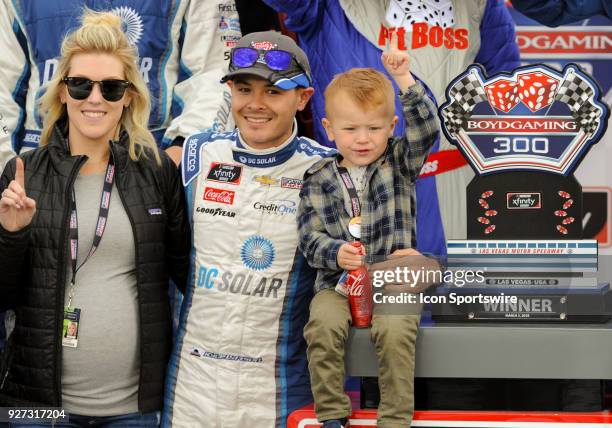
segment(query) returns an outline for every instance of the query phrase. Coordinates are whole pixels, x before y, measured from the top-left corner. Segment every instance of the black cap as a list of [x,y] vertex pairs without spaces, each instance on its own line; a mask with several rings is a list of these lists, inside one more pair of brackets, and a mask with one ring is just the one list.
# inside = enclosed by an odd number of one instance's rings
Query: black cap
[[308,87],[312,86],[312,80],[310,68],[307,56],[301,48],[295,43],[293,39],[275,31],[266,31],[250,33],[242,37],[237,43],[234,49],[242,47],[251,47],[260,50],[269,50],[276,49],[289,52],[293,57],[290,67],[286,70],[278,71],[271,70],[267,65],[261,62],[257,61],[250,67],[242,68],[235,67],[230,61],[229,72],[221,80],[222,83],[232,79],[236,76],[241,75],[255,75],[270,81],[274,85],[282,89],[287,90],[299,87]]

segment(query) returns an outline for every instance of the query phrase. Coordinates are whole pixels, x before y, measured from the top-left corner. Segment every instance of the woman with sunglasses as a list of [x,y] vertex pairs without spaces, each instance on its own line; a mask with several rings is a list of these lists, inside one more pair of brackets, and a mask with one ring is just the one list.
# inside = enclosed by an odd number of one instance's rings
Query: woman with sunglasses
[[136,52],[121,29],[120,19],[110,13],[85,12],[81,27],[65,38],[55,78],[50,82],[40,105],[44,116],[41,147],[11,161],[0,178],[0,309],[15,309],[17,316],[5,373],[0,374],[0,405],[17,406],[61,407],[71,415],[69,426],[157,426],[171,341],[171,327],[167,291],[169,276],[183,289],[186,280],[190,239],[179,172],[167,155],[159,152],[147,125],[150,102],[148,92],[136,64]]

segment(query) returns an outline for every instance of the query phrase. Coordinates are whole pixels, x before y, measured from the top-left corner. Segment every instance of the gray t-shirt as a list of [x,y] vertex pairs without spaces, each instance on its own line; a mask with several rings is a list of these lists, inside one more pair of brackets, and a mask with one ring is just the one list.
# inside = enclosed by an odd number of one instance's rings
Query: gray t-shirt
[[[94,416],[108,416],[138,412],[139,363],[140,359],[137,283],[135,267],[135,249],[132,228],[117,191],[114,185],[110,203],[109,214],[105,231],[98,249],[77,272],[72,306],[81,309],[77,348],[62,347],[62,405],[69,413]],[[75,184],[75,190],[78,220],[78,266],[82,263],[91,248],[99,210],[104,174],[78,175]],[[65,305],[67,304],[72,274],[71,261],[68,257]]]

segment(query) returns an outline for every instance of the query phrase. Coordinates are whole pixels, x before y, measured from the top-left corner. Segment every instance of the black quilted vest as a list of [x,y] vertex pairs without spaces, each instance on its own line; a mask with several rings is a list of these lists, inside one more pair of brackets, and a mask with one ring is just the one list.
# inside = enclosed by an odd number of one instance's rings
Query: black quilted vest
[[[0,310],[15,309],[16,325],[4,357],[6,371],[0,374],[0,404],[7,406],[61,406],[61,335],[67,262],[69,255],[68,243],[70,199],[72,184],[86,157],[69,155],[66,142],[57,127],[48,145],[21,155],[25,165],[26,194],[37,202],[37,211],[30,226],[16,233],[9,233],[0,226]],[[110,143],[116,169],[116,188],[132,225],[134,236],[140,328],[140,355],[139,410],[144,413],[161,409],[165,374],[171,347],[171,317],[168,298],[168,285],[170,276],[182,290],[186,281],[190,245],[190,233],[185,209],[184,194],[177,168],[163,152],[161,167],[156,164],[152,155],[136,162],[129,159],[125,134],[121,140]],[[7,165],[0,179],[0,193],[15,175],[15,159]]]

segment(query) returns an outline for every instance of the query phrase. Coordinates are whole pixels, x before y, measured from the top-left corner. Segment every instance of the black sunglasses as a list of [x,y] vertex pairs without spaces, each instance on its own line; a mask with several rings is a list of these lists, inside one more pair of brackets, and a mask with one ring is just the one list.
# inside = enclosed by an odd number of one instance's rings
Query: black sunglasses
[[112,102],[119,101],[123,96],[126,90],[130,86],[130,82],[126,80],[110,79],[96,81],[83,77],[66,77],[61,80],[67,85],[69,95],[76,100],[83,100],[89,97],[93,89],[95,83],[99,84],[101,93],[105,100]]

